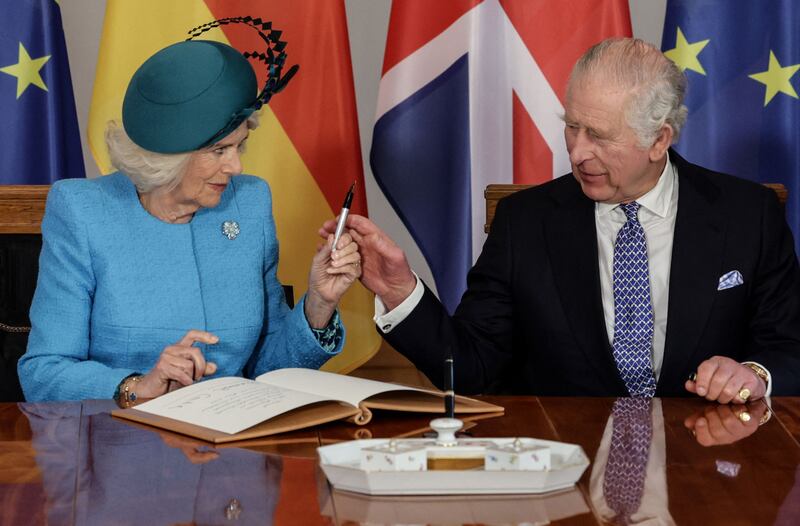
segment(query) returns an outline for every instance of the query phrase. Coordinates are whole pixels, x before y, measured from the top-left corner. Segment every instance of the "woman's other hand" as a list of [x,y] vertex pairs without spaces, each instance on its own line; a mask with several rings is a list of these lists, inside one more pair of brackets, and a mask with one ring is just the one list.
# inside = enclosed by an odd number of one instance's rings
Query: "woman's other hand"
[[311,327],[317,329],[326,327],[336,308],[341,297],[348,289],[361,275],[360,258],[357,245],[352,238],[349,233],[344,233],[338,241],[337,250],[331,251],[333,235],[329,235],[326,243],[320,245],[313,259],[309,276],[309,286],[305,301],[305,315]]
[[200,349],[192,345],[197,342],[209,344],[216,344],[220,338],[211,333],[198,330],[189,330],[180,341],[165,348],[162,352],[156,365],[139,380],[136,390],[137,396],[143,398],[152,398],[162,395],[171,390],[169,386],[172,382],[176,387],[190,385],[204,376],[214,374],[218,368],[215,363],[206,361]]
[[220,454],[206,443],[166,431],[157,431],[165,444],[170,447],[180,449],[185,456],[192,464],[201,465],[219,458]]

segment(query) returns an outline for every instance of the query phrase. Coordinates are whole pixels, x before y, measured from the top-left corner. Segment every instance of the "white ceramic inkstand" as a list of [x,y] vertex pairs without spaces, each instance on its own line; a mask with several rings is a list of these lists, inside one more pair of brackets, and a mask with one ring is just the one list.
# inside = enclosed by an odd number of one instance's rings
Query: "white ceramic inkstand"
[[486,494],[515,494],[542,493],[572,487],[589,465],[588,457],[579,445],[521,437],[507,438],[460,438],[455,435],[463,426],[463,421],[454,418],[454,402],[452,360],[448,355],[445,374],[445,417],[432,420],[429,425],[437,434],[435,439],[396,438],[348,441],[318,448],[320,464],[331,484],[338,489],[373,495]]
[[531,438],[457,438],[455,434],[463,426],[459,419],[439,418],[431,421],[431,426],[438,434],[437,439],[380,439],[348,441],[318,448],[321,466],[332,485],[338,489],[376,495],[475,494],[503,494],[542,493],[572,487],[590,463],[581,446]]

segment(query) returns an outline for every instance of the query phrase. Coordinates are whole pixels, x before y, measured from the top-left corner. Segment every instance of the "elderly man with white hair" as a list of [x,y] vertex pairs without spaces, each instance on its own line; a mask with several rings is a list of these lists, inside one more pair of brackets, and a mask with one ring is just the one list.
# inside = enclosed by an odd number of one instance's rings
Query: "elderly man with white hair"
[[460,392],[510,392],[515,394],[643,397],[696,395],[722,403],[742,403],[770,394],[800,394],[800,272],[791,234],[774,193],[761,185],[704,169],[681,158],[670,146],[676,141],[688,113],[683,103],[687,78],[655,47],[636,39],[610,39],[593,46],[577,61],[568,84],[564,114],[566,142],[573,174],[504,198],[499,204],[489,237],[468,278],[468,288],[452,317],[410,269],[403,252],[370,220],[351,215],[348,223],[363,255],[363,283],[376,293],[376,322],[385,339],[437,383],[443,376],[443,363],[450,352],[455,359],[455,384]]

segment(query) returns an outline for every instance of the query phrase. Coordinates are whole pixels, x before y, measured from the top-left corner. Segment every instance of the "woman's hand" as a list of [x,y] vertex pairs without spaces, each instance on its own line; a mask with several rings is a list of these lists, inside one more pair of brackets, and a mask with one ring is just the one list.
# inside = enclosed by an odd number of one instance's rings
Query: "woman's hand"
[[217,451],[203,442],[169,432],[157,431],[165,444],[170,447],[180,449],[185,456],[192,464],[201,465],[217,459],[221,455]]
[[329,235],[326,243],[319,246],[313,259],[309,276],[309,286],[305,301],[305,315],[312,328],[321,329],[327,326],[340,299],[347,290],[361,275],[360,258],[357,245],[348,232],[340,237],[336,251],[331,251],[333,235]]
[[141,378],[136,387],[137,398],[153,398],[162,395],[171,390],[171,383],[175,388],[192,384],[204,376],[214,374],[218,368],[215,363],[206,361],[200,349],[192,346],[196,342],[211,344],[216,344],[220,338],[208,332],[197,330],[189,330],[180,341],[173,345],[166,347],[162,352],[156,365],[146,374]]

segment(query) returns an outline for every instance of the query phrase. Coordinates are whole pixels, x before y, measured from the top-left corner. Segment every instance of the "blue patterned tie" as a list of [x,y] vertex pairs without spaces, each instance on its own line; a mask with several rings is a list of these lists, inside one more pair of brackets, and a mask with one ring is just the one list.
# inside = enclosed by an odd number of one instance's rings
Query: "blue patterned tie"
[[617,367],[630,395],[637,397],[653,397],[657,388],[651,362],[651,355],[654,327],[654,320],[651,302],[646,240],[644,230],[637,217],[640,205],[636,201],[620,205],[628,220],[619,231],[614,249],[613,271],[614,323],[613,352]]
[[607,504],[616,514],[614,523],[629,524],[631,516],[639,509],[643,493],[652,434],[651,398],[620,398],[615,402],[612,410],[613,428],[611,443],[603,481],[603,493]]

